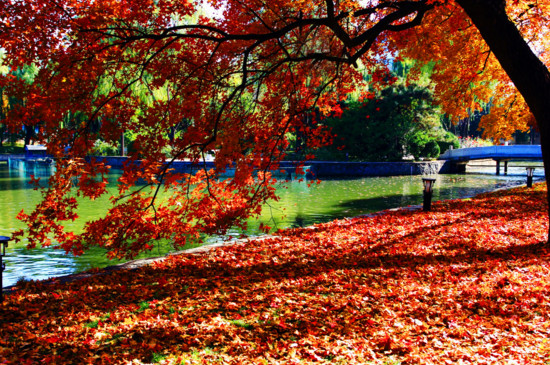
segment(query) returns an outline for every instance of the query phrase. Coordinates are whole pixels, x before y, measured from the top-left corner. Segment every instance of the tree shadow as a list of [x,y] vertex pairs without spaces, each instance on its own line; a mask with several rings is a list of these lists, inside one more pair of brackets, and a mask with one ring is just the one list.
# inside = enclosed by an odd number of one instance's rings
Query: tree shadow
[[[453,201],[458,215],[434,224],[430,217],[439,214],[437,205],[433,213],[415,212],[400,212],[404,219],[423,219],[428,222],[390,240],[382,230],[377,237],[359,234],[361,229],[375,223],[367,218],[343,222],[341,230],[354,238],[353,244],[339,243],[331,224],[290,231],[287,237],[268,238],[255,244],[229,246],[199,255],[186,255],[163,264],[93,276],[65,285],[42,286],[43,294],[26,297],[8,311],[4,306],[0,312],[7,325],[18,323],[19,328],[27,329],[37,325],[34,315],[57,317],[67,313],[125,313],[120,319],[104,319],[104,326],[111,328],[109,341],[93,344],[63,340],[55,345],[42,338],[35,341],[41,353],[57,351],[63,358],[77,354],[79,359],[86,360],[94,355],[151,361],[153,354],[163,350],[186,352],[207,347],[222,352],[229,348],[239,351],[234,339],[257,346],[246,350],[258,356],[270,352],[274,343],[282,343],[286,346],[315,336],[321,349],[328,347],[332,338],[356,340],[358,335],[369,340],[375,351],[411,351],[379,341],[379,333],[394,325],[387,310],[402,311],[399,318],[440,318],[430,328],[432,335],[453,333],[450,323],[464,324],[472,317],[481,325],[491,323],[497,318],[511,326],[520,317],[527,322],[544,302],[526,304],[524,297],[548,296],[549,289],[524,287],[508,290],[518,269],[538,263],[545,263],[550,254],[549,246],[543,242],[481,248],[476,242],[446,241],[438,239],[445,230],[499,217],[512,220],[525,219],[525,212],[507,209],[511,203],[485,201],[483,196],[473,203]],[[442,244],[438,251],[420,252],[405,247],[410,240],[431,238],[427,245]],[[420,326],[410,329],[408,336],[422,336],[424,329]],[[124,346],[135,350],[135,354],[120,355]],[[132,325],[120,325],[124,318],[136,318]],[[396,228],[379,216],[383,226],[389,230]],[[23,341],[13,343],[12,349],[25,349]],[[505,194],[512,198],[524,195],[521,190]],[[414,309],[413,302],[425,309],[420,314]],[[419,297],[418,288],[430,288]],[[59,293],[61,300],[51,293]]]

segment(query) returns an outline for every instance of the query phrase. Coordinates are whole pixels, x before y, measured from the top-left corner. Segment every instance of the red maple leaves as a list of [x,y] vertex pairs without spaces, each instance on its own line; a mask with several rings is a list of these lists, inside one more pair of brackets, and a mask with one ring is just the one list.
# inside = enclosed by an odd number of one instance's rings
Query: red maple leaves
[[[418,61],[410,76],[414,77],[424,65],[430,65],[437,98],[445,113],[460,118],[468,116],[480,102],[491,100],[493,116],[484,118],[484,130],[496,138],[508,138],[515,129],[525,130],[533,120],[522,99],[477,30],[459,4],[470,2],[412,1],[356,2],[272,0],[268,2],[208,1],[224,15],[210,19],[196,1],[148,1],[0,0],[0,46],[5,51],[1,62],[10,73],[0,75],[3,97],[12,101],[3,107],[4,121],[13,131],[26,127],[36,131],[56,161],[57,170],[44,194],[44,202],[25,216],[26,231],[31,247],[52,241],[69,252],[78,253],[91,245],[107,243],[111,255],[133,257],[151,246],[145,240],[168,240],[178,246],[204,234],[221,233],[234,226],[244,226],[249,217],[257,215],[263,203],[274,197],[270,172],[278,170],[278,163],[290,152],[302,159],[310,158],[317,147],[333,142],[320,116],[340,113],[340,103],[352,92],[371,98],[377,85],[394,82],[387,68],[391,61],[405,56]],[[112,209],[101,219],[86,227],[85,232],[65,232],[63,221],[75,217],[76,206],[70,198],[76,193],[94,200],[105,193],[104,166],[96,162],[87,163],[97,141],[123,150],[120,140],[125,135],[133,137],[123,177],[119,181],[119,194],[112,199]],[[547,1],[522,1],[508,7],[508,14],[495,13],[500,19],[515,18],[515,30],[529,40],[543,63],[547,61]],[[195,162],[192,171],[175,172],[170,164],[176,160]],[[234,170],[234,178],[219,182],[218,178],[228,170]],[[206,165],[205,156],[217,150],[214,165]],[[475,9],[490,9],[488,2],[476,2]],[[164,189],[174,198],[163,200],[159,196]],[[104,233],[100,238],[92,229]]]
[[200,363],[218,361],[225,363],[266,362],[278,363],[356,363],[397,361],[415,363],[495,363],[509,361],[543,363],[550,357],[548,322],[550,252],[545,244],[547,223],[543,217],[547,208],[545,184],[537,184],[534,189],[521,188],[481,195],[473,199],[434,203],[432,212],[402,211],[326,223],[307,228],[281,231],[278,236],[220,248],[202,254],[172,256],[150,267],[95,276],[67,284],[22,283],[16,291],[6,297],[0,311],[4,323],[0,330],[0,358],[11,363],[50,363],[123,363],[132,361],[168,363]]

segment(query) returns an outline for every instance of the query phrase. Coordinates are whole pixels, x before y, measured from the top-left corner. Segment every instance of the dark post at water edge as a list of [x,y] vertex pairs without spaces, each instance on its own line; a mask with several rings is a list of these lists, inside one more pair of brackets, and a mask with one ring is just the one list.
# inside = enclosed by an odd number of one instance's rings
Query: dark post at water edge
[[12,239],[11,238],[6,236],[0,236],[0,302],[3,302],[3,294],[2,290],[3,286],[3,279],[2,281],[3,272],[5,269],[5,264],[2,260],[5,255],[6,248],[8,245],[8,241]]
[[431,178],[423,177],[422,180],[424,185],[423,198],[424,196],[423,203],[423,211],[430,211],[431,209],[431,203],[433,191],[433,186],[436,180],[435,178]]
[[528,167],[526,168],[527,172],[527,188],[531,188],[532,187],[533,177],[534,172],[535,168],[533,167]]

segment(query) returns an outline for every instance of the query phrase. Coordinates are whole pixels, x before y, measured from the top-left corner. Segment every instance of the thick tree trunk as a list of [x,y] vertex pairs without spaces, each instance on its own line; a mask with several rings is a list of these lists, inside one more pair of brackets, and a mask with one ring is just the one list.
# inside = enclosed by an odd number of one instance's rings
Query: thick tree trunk
[[[457,0],[458,4],[464,9],[510,78],[524,98],[535,118],[541,134],[541,145],[547,184],[550,173],[550,74],[548,69],[536,55],[523,38],[515,25],[506,14],[506,0]],[[550,193],[548,199],[550,208]]]

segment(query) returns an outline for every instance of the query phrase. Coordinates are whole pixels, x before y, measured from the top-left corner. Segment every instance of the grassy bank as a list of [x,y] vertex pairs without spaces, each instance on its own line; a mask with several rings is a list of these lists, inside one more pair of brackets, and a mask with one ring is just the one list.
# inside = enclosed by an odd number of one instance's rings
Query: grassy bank
[[17,292],[6,297],[0,308],[0,363],[29,364],[41,363],[72,364],[128,363],[193,364],[197,363],[272,364],[330,363],[335,364],[442,364],[549,363],[550,354],[550,249],[540,243],[546,240],[547,225],[546,184],[538,184],[532,189],[520,188],[481,195],[473,199],[434,203],[432,212],[398,211],[374,217],[337,221],[305,229],[280,231],[280,237],[217,249],[203,254],[174,257],[158,264],[131,271],[120,271],[67,284],[45,285],[37,282],[25,283]]

